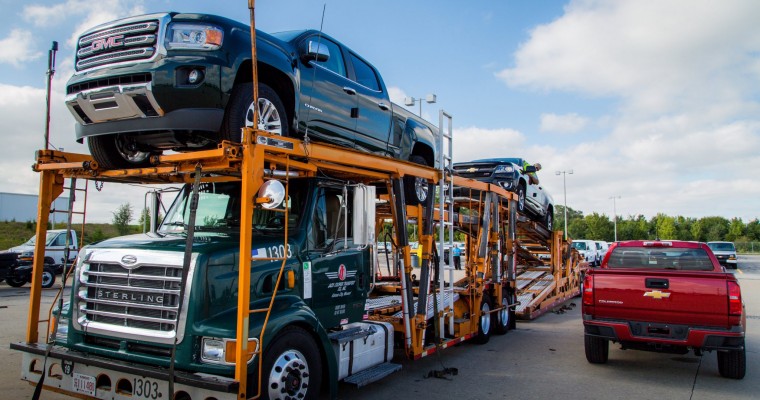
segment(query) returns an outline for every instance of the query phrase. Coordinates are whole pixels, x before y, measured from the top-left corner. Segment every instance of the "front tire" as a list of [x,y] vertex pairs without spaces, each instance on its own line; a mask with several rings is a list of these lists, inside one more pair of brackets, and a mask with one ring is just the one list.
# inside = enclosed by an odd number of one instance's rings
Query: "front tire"
[[492,304],[490,296],[484,293],[481,302],[481,308],[480,306],[481,314],[478,323],[478,333],[474,340],[475,343],[480,344],[488,343],[492,332],[492,325],[491,323],[492,317],[490,313]]
[[124,134],[112,134],[110,135],[89,136],[87,141],[90,152],[93,157],[98,163],[100,168],[107,169],[113,169],[136,168],[146,167],[150,165],[150,157],[154,153],[141,149],[132,136]]
[[609,348],[609,340],[589,335],[585,335],[584,338],[585,353],[588,363],[601,364],[608,362]]
[[[404,176],[404,182],[405,200],[407,205],[413,205],[424,204],[429,194],[428,191],[428,181],[422,178],[411,176]],[[409,157],[409,162],[421,165],[430,166],[423,156],[417,155],[413,155]]]
[[491,315],[493,316],[494,333],[501,335],[506,334],[513,325],[514,321],[514,310],[508,305],[516,303],[514,302],[514,294],[505,291],[505,296],[502,297],[501,306],[505,308]]
[[313,338],[304,330],[294,326],[290,326],[283,329],[275,338],[264,354],[262,381],[266,386],[261,388],[262,398],[271,400],[288,398],[299,399],[318,399],[322,377],[322,369],[319,352]]
[[546,228],[550,233],[553,232],[553,210],[549,209],[548,209],[544,223]]
[[42,276],[42,285],[41,283],[42,288],[51,288],[54,284],[56,279],[55,274],[53,270],[49,268],[45,268],[43,271]]
[[743,379],[746,372],[746,358],[745,349],[730,351],[718,351],[717,354],[718,366],[719,372],[722,377],[733,379]]
[[517,189],[516,193],[518,197],[517,206],[517,208],[518,212],[523,213],[525,212],[525,201],[526,191],[525,184],[521,182],[518,186]]
[[253,122],[253,102],[252,83],[238,83],[233,88],[228,108],[226,112],[220,139],[238,143],[242,142],[242,128],[251,127],[278,135],[288,137],[290,133],[287,121],[287,114],[282,101],[275,91],[265,83],[259,83],[258,114],[258,121]]
[[22,280],[15,277],[10,277],[10,276],[6,278],[6,282],[7,282],[9,286],[17,288],[20,287],[24,286],[27,282],[26,280]]

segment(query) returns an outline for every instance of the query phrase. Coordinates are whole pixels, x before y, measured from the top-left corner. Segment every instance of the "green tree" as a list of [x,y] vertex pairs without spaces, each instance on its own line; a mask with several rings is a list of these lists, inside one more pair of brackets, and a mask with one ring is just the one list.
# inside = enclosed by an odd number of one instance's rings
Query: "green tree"
[[677,233],[676,226],[674,218],[661,213],[658,213],[652,220],[651,224],[655,233],[656,238],[663,239],[677,239],[676,234]]
[[[578,238],[583,237],[577,235],[571,228],[573,221],[580,220],[584,219],[583,213],[568,206],[567,211],[567,215],[568,237],[572,232],[572,236]],[[554,212],[554,230],[558,231],[562,231],[565,229],[564,222],[564,206],[560,205],[555,205]]]
[[584,221],[586,222],[587,232],[584,238],[587,239],[605,241],[612,241],[614,237],[614,225],[605,214],[604,216],[595,212],[584,217]]
[[757,218],[747,223],[745,230],[746,230],[746,234],[749,239],[753,241],[760,241],[760,222]]
[[744,236],[745,232],[745,226],[740,218],[733,218],[730,223],[727,234],[725,236],[725,240],[730,241],[736,241],[740,238]]
[[629,216],[627,219],[618,219],[618,240],[636,240],[649,239],[649,224],[646,218],[642,215],[634,216]]
[[131,204],[125,203],[118,207],[117,211],[112,213],[113,215],[112,223],[116,228],[120,235],[125,235],[129,233],[130,229],[129,223],[130,223],[133,217],[133,210]]

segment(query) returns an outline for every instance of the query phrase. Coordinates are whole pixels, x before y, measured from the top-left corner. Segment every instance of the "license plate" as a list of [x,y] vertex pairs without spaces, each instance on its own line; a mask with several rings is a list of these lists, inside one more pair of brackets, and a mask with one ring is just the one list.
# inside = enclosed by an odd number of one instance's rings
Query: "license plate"
[[73,387],[74,391],[91,396],[95,397],[96,381],[95,377],[81,374],[79,373],[73,373]]

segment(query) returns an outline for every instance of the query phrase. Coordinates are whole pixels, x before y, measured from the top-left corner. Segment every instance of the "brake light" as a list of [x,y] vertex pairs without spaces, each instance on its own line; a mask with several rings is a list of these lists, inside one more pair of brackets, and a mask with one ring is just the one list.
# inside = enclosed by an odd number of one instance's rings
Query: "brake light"
[[666,241],[646,241],[642,243],[644,247],[672,247],[672,242]]
[[728,287],[729,313],[729,315],[742,315],[742,303],[740,287],[737,282],[730,281],[727,283]]
[[584,305],[593,305],[593,276],[589,275],[586,275],[584,280],[583,289],[582,300]]

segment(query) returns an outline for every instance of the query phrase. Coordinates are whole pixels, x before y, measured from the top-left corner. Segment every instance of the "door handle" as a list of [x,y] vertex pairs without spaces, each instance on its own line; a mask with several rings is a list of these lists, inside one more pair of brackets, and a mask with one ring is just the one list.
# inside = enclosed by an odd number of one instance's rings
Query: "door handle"
[[343,91],[348,94],[351,95],[356,95],[356,90],[352,88],[348,87],[343,87]]
[[669,287],[669,281],[668,279],[656,278],[646,278],[645,281],[645,286],[646,288],[655,289],[668,289]]
[[382,102],[380,102],[379,104],[378,102],[378,107],[383,110],[386,111],[388,111],[390,109],[388,105]]

